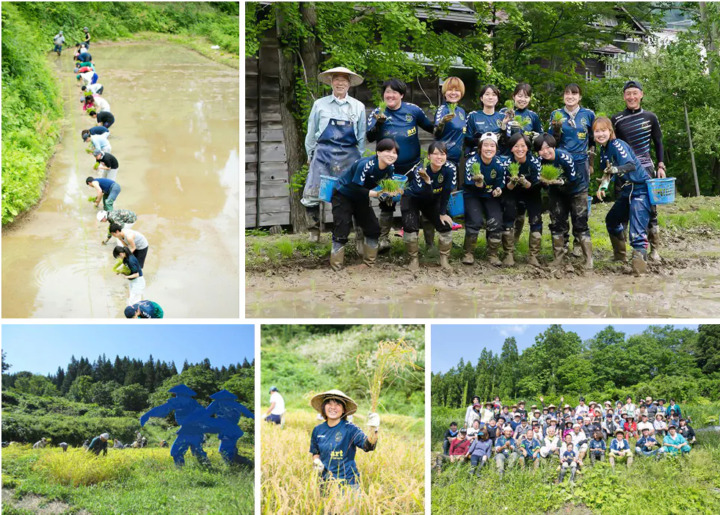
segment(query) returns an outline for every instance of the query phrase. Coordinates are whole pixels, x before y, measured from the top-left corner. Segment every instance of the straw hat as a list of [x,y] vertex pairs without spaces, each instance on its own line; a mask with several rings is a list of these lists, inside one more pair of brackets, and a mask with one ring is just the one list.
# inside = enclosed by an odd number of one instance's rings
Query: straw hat
[[358,407],[356,402],[339,390],[330,390],[313,396],[310,402],[311,406],[317,411],[322,414],[322,406],[325,401],[329,399],[334,399],[340,401],[345,407],[345,411],[344,416],[349,416],[356,412]]
[[320,73],[318,76],[318,80],[323,83],[328,85],[332,85],[332,79],[333,75],[338,74],[344,74],[348,76],[350,83],[350,87],[354,87],[359,85],[363,83],[364,79],[360,76],[347,68],[343,67],[336,67]]

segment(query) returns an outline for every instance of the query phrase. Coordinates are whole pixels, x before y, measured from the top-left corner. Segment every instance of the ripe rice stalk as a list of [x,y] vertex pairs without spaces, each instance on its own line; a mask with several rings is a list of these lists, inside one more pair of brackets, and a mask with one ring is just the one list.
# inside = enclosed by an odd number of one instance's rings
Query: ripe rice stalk
[[377,412],[377,408],[381,391],[384,384],[392,375],[393,379],[385,386],[392,384],[405,370],[421,370],[415,363],[417,356],[417,350],[402,339],[396,340],[388,340],[379,342],[376,351],[369,353],[362,353],[357,356],[356,360],[358,371],[365,376],[368,382],[371,404],[371,409],[373,413]]
[[543,165],[541,168],[540,177],[546,181],[552,181],[557,180],[560,176],[560,170],[556,167],[552,165]]

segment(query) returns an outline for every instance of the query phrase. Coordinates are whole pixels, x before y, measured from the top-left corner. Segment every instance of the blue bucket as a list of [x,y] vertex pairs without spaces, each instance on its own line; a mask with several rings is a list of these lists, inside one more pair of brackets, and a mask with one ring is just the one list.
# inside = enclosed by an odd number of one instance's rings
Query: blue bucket
[[319,199],[325,202],[331,202],[333,192],[337,187],[339,178],[325,175],[321,175],[320,178],[319,195]]
[[651,179],[647,181],[649,198],[651,205],[659,205],[673,203],[675,200],[675,182],[676,178],[662,178],[658,179]]
[[588,196],[588,218],[590,217],[591,211],[592,206],[593,198],[592,196]]
[[464,198],[463,191],[459,190],[451,193],[447,209],[449,216],[454,217],[464,216]]

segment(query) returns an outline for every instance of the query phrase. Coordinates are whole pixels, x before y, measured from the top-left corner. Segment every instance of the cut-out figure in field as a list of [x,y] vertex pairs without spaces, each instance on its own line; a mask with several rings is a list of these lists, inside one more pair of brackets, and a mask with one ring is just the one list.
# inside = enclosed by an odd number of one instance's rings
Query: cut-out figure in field
[[241,416],[245,416],[254,420],[254,414],[247,408],[243,405],[237,402],[237,396],[224,389],[210,396],[214,401],[207,407],[206,412],[211,418],[215,414],[215,421],[228,423],[227,425],[223,424],[218,435],[220,442],[219,451],[225,461],[229,463],[235,463],[238,459],[236,444],[238,440],[245,433],[237,426]]

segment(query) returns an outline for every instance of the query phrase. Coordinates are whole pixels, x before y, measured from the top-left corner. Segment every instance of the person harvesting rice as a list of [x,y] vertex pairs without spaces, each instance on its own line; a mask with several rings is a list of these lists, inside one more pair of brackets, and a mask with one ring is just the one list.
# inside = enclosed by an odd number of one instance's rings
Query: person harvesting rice
[[370,413],[367,422],[370,431],[367,435],[357,426],[347,421],[347,417],[357,411],[357,403],[339,390],[330,390],[314,396],[311,400],[311,405],[326,421],[313,429],[310,442],[310,452],[312,456],[314,470],[319,473],[324,483],[335,480],[341,485],[358,491],[360,474],[355,461],[355,455],[358,448],[366,452],[374,451],[377,443],[380,420],[378,413]]
[[610,182],[614,180],[619,190],[616,202],[606,216],[606,226],[612,243],[615,260],[625,261],[625,226],[629,224],[629,240],[633,248],[632,267],[635,275],[641,275],[647,271],[647,255],[648,241],[647,230],[652,212],[648,194],[647,181],[652,177],[626,142],[617,139],[610,118],[600,117],[592,124],[596,140],[601,148],[601,165],[605,171],[597,196],[599,200],[604,200]]

